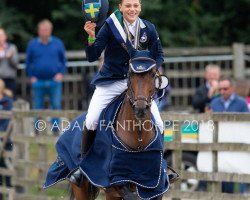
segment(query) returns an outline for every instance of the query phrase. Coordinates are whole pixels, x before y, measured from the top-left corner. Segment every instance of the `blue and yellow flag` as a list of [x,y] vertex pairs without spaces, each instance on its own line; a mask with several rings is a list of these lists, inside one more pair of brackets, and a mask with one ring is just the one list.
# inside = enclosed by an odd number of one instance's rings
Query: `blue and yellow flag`
[[89,4],[85,4],[83,9],[86,15],[86,16],[89,20],[94,21],[98,18],[100,11],[101,4],[99,3],[87,3]]
[[86,21],[90,21],[95,22],[98,27],[102,26],[105,21],[106,20],[109,8],[109,1],[107,0],[82,0],[82,11],[84,15]]

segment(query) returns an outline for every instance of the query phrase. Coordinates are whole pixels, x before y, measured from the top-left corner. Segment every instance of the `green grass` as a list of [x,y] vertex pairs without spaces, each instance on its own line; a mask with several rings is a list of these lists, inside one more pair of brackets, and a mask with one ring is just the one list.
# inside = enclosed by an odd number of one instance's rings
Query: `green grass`
[[[48,196],[55,197],[67,197],[69,196],[69,192],[66,190],[65,190],[51,187],[43,191],[43,192],[47,193]],[[35,186],[30,189],[30,193],[34,196],[38,196],[39,194],[40,192],[41,194],[41,189]]]
[[[45,190],[42,189],[41,186],[35,186],[35,185],[29,189],[29,193],[34,196],[37,196],[42,193],[46,193],[48,196],[55,197],[68,197],[69,195],[69,193],[67,189],[59,189],[55,187],[51,187]],[[39,145],[34,143],[31,143],[29,146],[29,156],[31,161],[35,161],[39,160]],[[54,162],[56,158],[56,154],[55,145],[53,144],[48,144],[47,147],[47,154],[48,162],[52,163],[53,162]],[[30,171],[29,176],[32,180],[38,180],[40,175],[39,174],[39,169],[35,168],[30,168],[29,171]]]

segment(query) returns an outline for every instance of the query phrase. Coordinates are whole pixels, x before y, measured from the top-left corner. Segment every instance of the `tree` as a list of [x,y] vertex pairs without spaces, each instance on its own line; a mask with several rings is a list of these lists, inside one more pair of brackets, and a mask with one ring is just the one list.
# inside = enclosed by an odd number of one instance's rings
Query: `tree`
[[[31,36],[31,34],[25,29],[28,28],[31,24],[31,20],[24,14],[18,11],[16,8],[7,6],[4,1],[0,1],[0,26],[4,28],[6,30],[9,40],[14,41],[18,46],[19,47],[24,47]],[[22,48],[18,48],[22,50],[24,49]]]
[[[171,47],[186,46],[199,46],[230,45],[234,42],[250,43],[250,39],[249,35],[250,29],[250,0],[240,0],[236,1],[220,0],[221,1],[213,0],[156,0],[152,1],[146,0],[142,0],[143,11],[141,16],[155,24],[161,38],[163,46]],[[0,25],[5,27],[12,41],[16,43],[21,50],[25,50],[28,41],[36,35],[36,29],[38,21],[47,18],[53,22],[54,26],[54,34],[60,37],[64,42],[67,49],[83,49],[85,44],[86,36],[83,29],[84,21],[81,9],[82,0],[44,0],[40,1],[28,0],[23,1],[17,0],[0,0]],[[110,0],[110,12],[117,8],[118,0]]]

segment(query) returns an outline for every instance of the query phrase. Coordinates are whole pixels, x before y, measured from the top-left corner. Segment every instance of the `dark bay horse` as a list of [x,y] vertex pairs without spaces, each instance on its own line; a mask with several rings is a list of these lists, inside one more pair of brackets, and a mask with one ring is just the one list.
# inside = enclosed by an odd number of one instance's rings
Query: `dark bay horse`
[[[128,87],[126,94],[116,118],[115,129],[117,136],[128,149],[132,151],[141,151],[145,149],[155,137],[155,128],[152,122],[150,109],[153,99],[153,97],[158,88],[162,88],[167,86],[166,82],[164,83],[163,78],[159,75],[155,65],[155,61],[153,59],[146,57],[139,57],[131,61],[128,82]],[[106,200],[134,200],[139,199],[135,193],[135,184],[129,183],[128,185],[122,186],[116,186],[104,189],[106,197]],[[76,200],[91,200],[96,198],[94,193],[98,190],[86,179],[80,187],[77,186],[71,183],[74,196]],[[162,200],[162,194],[152,199],[153,200]],[[135,62],[137,66],[132,66]],[[144,66],[145,62],[148,66]]]

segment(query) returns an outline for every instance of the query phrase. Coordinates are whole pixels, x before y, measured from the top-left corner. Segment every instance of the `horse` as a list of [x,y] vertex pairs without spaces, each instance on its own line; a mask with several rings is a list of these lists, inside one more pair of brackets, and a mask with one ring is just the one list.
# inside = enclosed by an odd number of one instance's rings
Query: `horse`
[[[166,87],[168,83],[165,76],[160,76],[156,67],[155,60],[147,56],[140,56],[131,60],[128,76],[128,88],[125,93],[125,96],[117,115],[114,128],[115,130],[116,136],[128,150],[135,151],[143,151],[154,139],[156,132],[156,127],[152,122],[150,108],[152,104],[154,96],[158,90]],[[134,200],[139,199],[135,193],[135,183],[129,183],[121,186],[113,186],[109,188],[105,188],[104,191],[106,196],[106,200]],[[92,200],[96,198],[99,189],[93,186],[85,177],[80,187],[70,182],[72,190],[74,196],[76,200]],[[152,199],[153,200],[162,200],[162,194]]]

